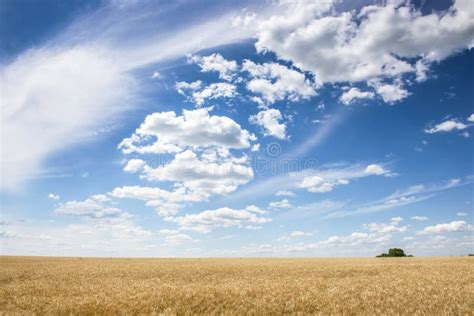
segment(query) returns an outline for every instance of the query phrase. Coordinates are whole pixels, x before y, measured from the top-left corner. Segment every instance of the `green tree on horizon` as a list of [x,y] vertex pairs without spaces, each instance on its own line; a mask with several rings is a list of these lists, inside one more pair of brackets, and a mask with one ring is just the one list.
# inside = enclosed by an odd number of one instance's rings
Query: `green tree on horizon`
[[375,256],[378,257],[414,257],[411,255],[406,255],[403,249],[399,248],[390,248],[388,252],[389,253],[382,253],[381,255]]

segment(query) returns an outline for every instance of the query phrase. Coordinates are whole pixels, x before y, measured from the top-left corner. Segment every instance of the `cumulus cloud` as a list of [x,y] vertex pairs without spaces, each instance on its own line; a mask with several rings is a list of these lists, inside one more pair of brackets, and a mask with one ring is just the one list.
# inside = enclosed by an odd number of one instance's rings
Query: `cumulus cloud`
[[195,240],[190,236],[181,232],[178,230],[162,229],[161,231],[160,229],[160,234],[164,236],[165,242],[172,245],[177,245],[181,244],[185,242],[195,242]]
[[235,227],[251,229],[259,228],[263,224],[271,221],[271,219],[261,216],[267,212],[253,205],[252,205],[242,209],[233,209],[226,207],[213,210],[208,210],[195,214],[188,214],[170,219],[173,222],[179,225],[183,230],[193,230],[198,232],[207,233],[219,227]]
[[377,80],[369,81],[369,83],[382,98],[384,102],[389,103],[393,103],[401,100],[405,98],[409,95],[409,92],[404,88],[400,82],[396,82],[392,84],[383,83]]
[[440,123],[430,128],[425,129],[425,132],[431,134],[443,132],[448,132],[456,130],[463,130],[469,127],[469,125],[467,125],[454,119],[450,119]]
[[291,208],[292,206],[292,204],[287,200],[289,199],[283,199],[279,201],[274,201],[269,203],[269,207],[272,208]]
[[248,12],[248,11],[244,9],[242,13],[236,16],[232,19],[232,26],[235,27],[241,27],[245,28],[252,24],[256,19],[257,15],[253,12]]
[[416,234],[420,235],[431,234],[436,234],[450,232],[459,232],[472,231],[474,230],[474,226],[469,224],[464,221],[453,221],[449,223],[438,224],[433,226],[428,226],[426,227],[421,231]]
[[332,236],[327,239],[311,245],[312,248],[322,247],[321,246],[325,247],[353,246],[366,245],[379,246],[381,247],[386,245],[391,239],[393,233],[405,233],[409,229],[405,226],[399,226],[400,221],[391,221],[391,224],[378,223],[363,224],[364,229],[368,230],[368,233],[362,232],[354,232],[348,235],[342,236]]
[[115,188],[109,195],[118,198],[136,199],[146,201],[146,206],[155,208],[158,214],[163,217],[166,217],[174,215],[184,206],[183,202],[197,202],[205,200],[207,197],[190,191],[183,187],[178,188],[172,191],[170,191],[155,187],[127,186]]
[[123,170],[127,172],[134,173],[138,172],[139,171],[145,166],[146,162],[140,159],[132,159],[128,161]]
[[173,181],[178,182],[188,189],[208,196],[212,194],[225,194],[234,191],[239,185],[244,184],[251,180],[254,174],[253,169],[245,164],[248,161],[245,159],[241,161],[235,160],[231,157],[225,158],[223,162],[212,162],[199,158],[192,150],[188,150],[175,155],[174,159],[167,164],[153,168],[146,165],[143,169],[143,177],[152,181]]
[[365,173],[373,175],[382,175],[387,173],[387,172],[382,166],[375,164],[370,164],[372,165],[368,165],[365,170]]
[[474,10],[469,0],[456,0],[449,9],[443,12],[434,12],[424,15],[408,3],[392,2],[368,5],[359,10],[334,13],[333,1],[313,2],[309,1],[281,3],[285,6],[283,13],[261,21],[257,35],[256,47],[258,51],[274,51],[279,58],[290,61],[300,69],[312,72],[315,76],[318,84],[342,82],[359,82],[377,78],[386,78],[389,82],[375,87],[376,92],[387,102],[394,102],[405,98],[408,94],[396,80],[407,74],[416,74],[419,81],[424,80],[426,75],[426,69],[432,62],[439,61],[462,49],[473,47]]
[[428,79],[427,73],[429,69],[429,64],[428,66],[427,62],[422,59],[421,59],[417,61],[415,65],[416,77],[416,81],[418,82],[422,82]]
[[48,195],[49,200],[50,199],[55,200],[59,200],[60,198],[60,196],[58,194],[50,193]]
[[175,83],[175,87],[178,93],[184,96],[186,96],[190,91],[191,93],[198,90],[202,87],[202,81],[200,80],[196,80],[198,81],[190,82],[180,81]]
[[394,224],[398,224],[402,222],[404,220],[403,217],[394,217],[390,219],[391,223]]
[[316,175],[313,176],[305,177],[302,181],[299,186],[306,189],[310,192],[319,193],[324,193],[332,191],[336,186],[348,184],[350,182],[346,179],[333,179],[329,180]]
[[285,190],[281,190],[279,191],[275,194],[275,195],[279,197],[281,196],[294,197],[296,194],[290,191]]
[[188,192],[183,188],[179,188],[173,191],[170,191],[155,187],[129,186],[125,186],[121,187],[117,187],[108,194],[117,198],[126,198],[144,200],[157,200],[161,199],[168,200],[173,202],[188,201],[200,201],[199,196],[188,195]]
[[375,244],[382,245],[386,243],[390,240],[390,236],[385,234],[381,235],[374,233],[355,232],[344,236],[339,236],[337,235],[329,237],[328,239],[320,242],[314,246],[329,246],[333,247],[346,246],[357,246],[365,244]]
[[125,197],[146,200],[146,205],[156,209],[158,214],[166,218],[174,215],[189,202],[194,202],[207,200],[214,195],[224,195],[236,190],[238,186],[249,182],[254,176],[253,170],[249,165],[249,160],[246,154],[237,157],[230,153],[230,149],[249,149],[252,141],[256,140],[255,136],[243,129],[233,120],[225,116],[213,116],[209,114],[211,107],[193,110],[184,110],[182,116],[177,116],[175,112],[165,112],[149,114],[140,126],[131,136],[123,140],[117,147],[125,154],[135,153],[146,154],[175,153],[174,158],[157,166],[152,166],[147,162],[140,159],[131,159],[125,168],[128,172],[139,172],[141,178],[151,181],[172,182],[174,187],[172,191],[164,190],[159,188],[137,187],[116,188],[111,194],[117,197]]
[[209,85],[202,87],[202,81],[198,80],[190,83],[182,81],[177,82],[175,86],[177,91],[184,96],[187,97],[190,102],[193,102],[200,107],[206,103],[206,100],[212,100],[220,98],[231,98],[237,96],[236,86],[230,83],[223,82],[217,83],[213,83]]
[[219,78],[227,81],[231,81],[235,76],[235,74],[238,69],[237,63],[234,61],[226,60],[221,54],[215,53],[208,56],[204,56],[192,55],[188,57],[188,62],[195,63],[199,65],[202,72],[217,71],[219,74]]
[[379,235],[387,235],[393,233],[403,233],[407,231],[407,226],[399,226],[399,224],[403,221],[403,217],[394,217],[390,219],[390,223],[389,224],[381,223],[376,223],[364,224],[363,227],[369,231],[372,232],[376,233]]
[[373,92],[367,91],[362,91],[357,88],[353,87],[341,94],[340,100],[343,104],[348,105],[357,99],[373,99],[375,94]]
[[225,83],[213,83],[200,90],[192,93],[192,97],[195,103],[200,106],[204,104],[207,99],[213,100],[219,98],[231,98],[237,95],[236,88],[233,84]]
[[286,139],[286,126],[284,123],[280,123],[282,116],[281,112],[277,109],[267,109],[262,111],[261,111],[256,114],[249,117],[250,123],[259,125],[263,127],[265,136],[273,136],[279,139]]
[[348,165],[342,164],[342,165],[334,167],[323,168],[316,170],[302,172],[293,174],[293,177],[300,178],[301,180],[297,186],[306,189],[310,192],[321,193],[329,192],[335,189],[337,186],[350,184],[350,180],[353,180],[373,175],[384,175],[390,173],[378,165],[373,164],[366,167],[359,165]]
[[289,241],[293,239],[313,236],[313,233],[300,231],[293,231],[293,232],[286,234],[279,238],[278,240],[283,241]]
[[409,218],[416,221],[425,221],[429,219],[428,217],[424,216],[414,216],[412,217]]
[[471,114],[467,119],[467,121],[474,123],[474,114]]
[[61,203],[55,210],[56,215],[70,216],[82,219],[84,224],[74,224],[69,227],[77,227],[81,233],[91,234],[95,234],[102,231],[111,234],[114,238],[125,239],[148,237],[153,233],[137,225],[132,220],[133,216],[117,207],[115,202],[110,199],[107,195],[102,194],[98,194],[90,197],[83,201],[69,201],[65,203]]
[[[153,113],[147,116],[144,121],[132,136],[124,139],[118,146],[125,154],[136,152],[141,154],[150,153],[174,153],[179,152],[189,147],[198,148],[204,148],[214,146],[218,146],[226,148],[234,148],[241,149],[250,147],[250,142],[256,139],[254,135],[243,129],[233,120],[225,116],[217,116],[208,114],[210,109],[203,108],[194,110],[183,110],[182,116],[178,116],[174,111]],[[150,144],[150,139],[156,140]]]
[[249,60],[245,60],[242,65],[242,70],[248,72],[252,78],[250,80],[247,84],[247,89],[254,93],[260,94],[264,101],[269,104],[286,99],[293,101],[297,101],[301,99],[307,99],[317,94],[316,93],[314,87],[310,80],[306,79],[305,75],[297,71],[276,63],[272,63],[256,64]]
[[397,226],[398,223],[388,224],[369,223],[371,224],[365,224],[364,226],[367,230],[381,234],[384,234],[398,232],[404,232],[408,231],[406,226],[402,226],[402,227]]
[[69,201],[65,203],[61,203],[55,210],[55,213],[61,215],[77,216],[82,217],[96,218],[117,217],[126,214],[121,210],[116,207],[112,204],[110,199],[106,195],[100,194],[98,195],[94,195],[87,199],[83,201]]

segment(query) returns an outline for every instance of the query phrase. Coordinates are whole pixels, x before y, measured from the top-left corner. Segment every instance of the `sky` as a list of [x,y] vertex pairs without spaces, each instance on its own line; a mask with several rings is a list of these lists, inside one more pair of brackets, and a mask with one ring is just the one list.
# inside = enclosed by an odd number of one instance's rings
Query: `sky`
[[6,0],[0,3],[1,170],[0,255],[158,257],[371,257],[397,246],[416,256],[460,256],[474,252],[473,192],[474,80],[474,7],[469,0],[443,1],[211,1],[83,0],[61,1]]

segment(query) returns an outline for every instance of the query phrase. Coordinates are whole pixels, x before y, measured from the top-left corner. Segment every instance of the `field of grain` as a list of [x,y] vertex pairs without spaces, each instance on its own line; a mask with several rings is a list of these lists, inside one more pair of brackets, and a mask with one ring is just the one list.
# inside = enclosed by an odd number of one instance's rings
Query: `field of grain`
[[348,259],[113,259],[65,258],[0,257],[0,313],[79,314],[148,314],[153,313],[176,314],[285,314],[289,313],[312,314],[376,314],[474,315],[474,258],[420,258]]

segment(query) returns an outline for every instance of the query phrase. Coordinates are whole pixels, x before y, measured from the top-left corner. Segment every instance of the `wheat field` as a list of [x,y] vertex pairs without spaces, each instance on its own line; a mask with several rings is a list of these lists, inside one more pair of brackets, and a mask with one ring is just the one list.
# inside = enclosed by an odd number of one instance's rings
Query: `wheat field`
[[0,257],[0,314],[218,314],[408,314],[431,315],[474,315],[474,261],[472,257],[447,258],[283,259],[124,259],[25,257]]

